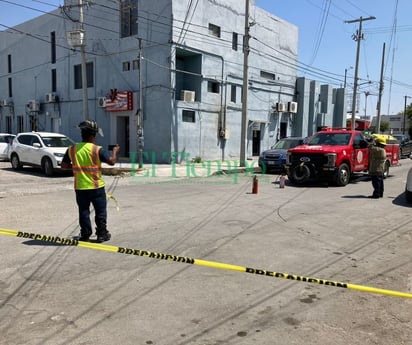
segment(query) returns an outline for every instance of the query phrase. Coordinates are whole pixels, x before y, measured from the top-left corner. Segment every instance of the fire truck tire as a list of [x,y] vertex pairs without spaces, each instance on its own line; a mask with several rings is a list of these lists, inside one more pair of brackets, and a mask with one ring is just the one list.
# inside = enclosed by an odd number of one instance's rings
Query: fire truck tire
[[350,171],[349,167],[346,163],[342,163],[339,167],[335,174],[334,179],[335,184],[338,186],[345,186],[349,183],[350,179]]
[[292,169],[292,173],[291,175],[292,179],[291,180],[296,182],[299,183],[303,183],[309,180],[310,176],[310,169],[307,165],[303,164],[304,165],[298,165]]
[[384,175],[384,179],[388,178],[389,177],[389,173],[390,163],[391,162],[387,161],[385,163]]

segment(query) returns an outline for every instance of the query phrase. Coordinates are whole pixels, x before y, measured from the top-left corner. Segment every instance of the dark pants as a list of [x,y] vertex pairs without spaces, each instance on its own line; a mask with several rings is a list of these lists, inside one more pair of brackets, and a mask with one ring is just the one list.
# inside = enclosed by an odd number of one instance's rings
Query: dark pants
[[383,175],[373,175],[372,178],[372,185],[374,189],[373,194],[373,196],[378,197],[383,197],[384,189],[384,179]]
[[96,235],[105,235],[107,232],[107,202],[105,190],[103,186],[102,188],[89,190],[76,190],[76,201],[78,206],[79,212],[79,223],[80,227],[81,235],[85,237],[90,237],[92,234],[92,227],[90,219],[90,204],[94,206],[95,213]]

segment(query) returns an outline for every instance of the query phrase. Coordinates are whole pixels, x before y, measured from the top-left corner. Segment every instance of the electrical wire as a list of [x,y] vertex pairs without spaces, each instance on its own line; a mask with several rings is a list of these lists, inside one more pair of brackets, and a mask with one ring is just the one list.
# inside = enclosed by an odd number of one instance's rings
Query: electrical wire
[[[297,68],[297,70],[319,78],[322,80],[327,80],[334,84],[342,83],[343,77],[344,76],[318,69],[302,63],[296,59],[296,63],[281,59],[278,57],[267,53],[265,57],[269,57],[280,64],[292,68]],[[214,38],[197,31],[191,30],[188,27],[185,34],[192,35],[191,40],[200,42],[202,40],[209,40],[211,44],[217,42]],[[166,30],[170,24],[169,24],[158,21],[154,22],[146,17],[139,16],[139,20],[150,22],[158,25],[158,29],[163,26]],[[57,16],[61,19],[61,16],[48,12],[46,12],[24,5],[17,4],[7,0],[0,0],[0,2],[4,2],[15,5],[20,6],[41,12]],[[112,30],[88,23],[84,24],[97,29],[105,30],[118,35],[119,31]],[[95,52],[86,52],[89,54],[100,56],[104,56],[125,53],[123,52],[114,52],[103,54],[98,54]],[[94,4],[94,5],[114,11],[119,13],[120,9],[98,4]],[[218,43],[222,45],[231,44],[231,41],[219,39]],[[160,45],[164,45],[169,43],[154,42],[150,40],[145,40],[148,44],[152,43]],[[203,26],[191,23],[190,26],[200,28],[204,30],[207,29]],[[64,46],[59,46],[71,51],[73,49]],[[14,28],[11,28],[4,25],[0,24],[8,29],[15,30]],[[29,37],[40,39],[42,39],[33,35],[32,35]],[[331,77],[332,75],[338,76],[342,79]],[[103,19],[101,17],[95,16],[89,16],[92,17]],[[180,29],[184,26],[173,26]],[[297,77],[293,74],[290,74],[289,77]],[[237,64],[236,62],[227,61],[227,63],[232,63]],[[289,60],[291,57],[284,54]],[[115,1],[111,2],[115,4],[119,3]],[[43,39],[43,41],[48,42],[48,40]],[[25,34],[27,33],[19,32],[21,34]],[[162,17],[158,15],[158,19]],[[286,73],[282,75],[288,76]],[[185,17],[188,18],[188,13]],[[107,20],[106,15],[104,20]],[[174,20],[178,23],[180,21]],[[222,32],[226,32],[223,29]],[[282,74],[281,72],[277,74]]]
[[331,0],[324,0],[324,6],[322,10],[322,16],[318,29],[317,37],[312,56],[309,65],[312,65],[314,62],[318,53],[319,48],[321,44],[326,25],[329,13],[330,6],[331,4]]

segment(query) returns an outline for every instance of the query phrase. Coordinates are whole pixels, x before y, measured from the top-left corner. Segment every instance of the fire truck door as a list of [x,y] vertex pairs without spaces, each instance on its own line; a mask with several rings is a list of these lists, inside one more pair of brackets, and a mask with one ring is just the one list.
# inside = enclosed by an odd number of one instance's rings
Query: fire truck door
[[363,139],[361,135],[356,135],[354,139],[353,148],[353,165],[354,171],[360,172],[359,171],[367,170],[368,168],[369,155],[369,151],[367,142]]

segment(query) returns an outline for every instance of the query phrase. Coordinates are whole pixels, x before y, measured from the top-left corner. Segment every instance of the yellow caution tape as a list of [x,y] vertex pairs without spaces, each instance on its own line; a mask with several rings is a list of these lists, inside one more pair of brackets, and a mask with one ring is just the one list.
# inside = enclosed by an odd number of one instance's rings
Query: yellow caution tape
[[112,195],[113,194],[106,193],[106,195],[108,199],[112,199],[115,203],[116,207],[116,210],[119,211],[120,209],[119,204],[117,198]]
[[115,246],[97,243],[85,242],[74,239],[69,239],[56,236],[43,235],[39,234],[6,229],[0,229],[0,234],[14,236],[21,238],[55,243],[57,244],[82,247],[91,249],[145,257],[162,260],[171,261],[228,270],[254,274],[271,277],[318,284],[322,285],[349,289],[378,294],[407,298],[412,298],[412,294],[410,293],[396,291],[365,286],[334,281],[324,279],[314,278],[296,275],[246,267],[192,258],[161,253]]

